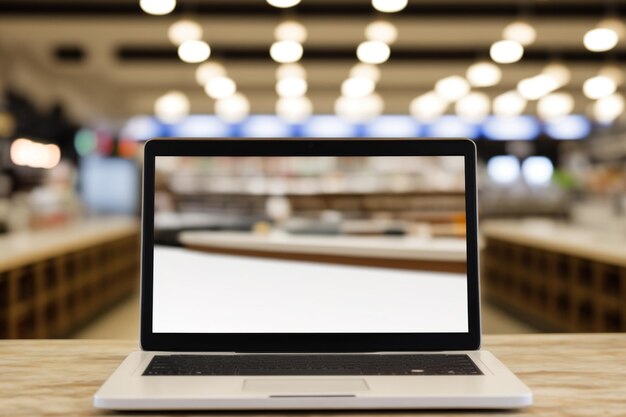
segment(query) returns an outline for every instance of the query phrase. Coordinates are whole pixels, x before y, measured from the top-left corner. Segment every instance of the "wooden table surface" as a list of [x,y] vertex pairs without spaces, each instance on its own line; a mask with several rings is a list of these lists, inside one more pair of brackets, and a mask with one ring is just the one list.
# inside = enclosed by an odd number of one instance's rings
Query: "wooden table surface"
[[[508,335],[488,336],[484,337],[484,348],[493,352],[533,390],[536,404],[527,410],[513,412],[499,411],[461,411],[337,412],[313,412],[317,416],[346,415],[417,415],[454,416],[467,415],[514,416],[626,416],[626,334],[544,334],[540,335]],[[43,340],[0,340],[0,416],[58,416],[125,415],[93,409],[91,396],[131,350],[137,349],[137,341]],[[308,412],[266,412],[256,413],[214,412],[209,415],[262,415],[307,416]],[[200,415],[203,413],[163,413],[161,415]],[[129,413],[143,416],[154,415],[150,413]]]

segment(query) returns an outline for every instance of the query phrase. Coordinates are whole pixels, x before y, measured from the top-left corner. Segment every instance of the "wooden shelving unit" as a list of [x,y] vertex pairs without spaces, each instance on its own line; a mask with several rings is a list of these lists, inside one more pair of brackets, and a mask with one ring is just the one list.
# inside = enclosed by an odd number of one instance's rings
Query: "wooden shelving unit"
[[[620,245],[614,246],[613,253],[606,251],[603,257],[602,248],[590,249],[597,244],[590,237],[577,239],[571,234],[560,233],[562,228],[546,231],[544,236],[525,230],[522,225],[494,224],[484,228],[485,245],[482,255],[482,283],[487,297],[498,304],[514,311],[551,330],[578,332],[603,332],[626,331],[626,250],[626,246],[621,246],[623,254],[621,260],[619,256]],[[605,246],[612,246],[608,241]]]
[[[46,232],[35,232],[22,236],[4,237],[0,245],[14,248],[13,253],[0,259],[0,338],[51,338],[64,336],[138,288],[139,256],[139,228],[134,222],[105,220],[82,224]],[[29,246],[28,241],[37,242]]]

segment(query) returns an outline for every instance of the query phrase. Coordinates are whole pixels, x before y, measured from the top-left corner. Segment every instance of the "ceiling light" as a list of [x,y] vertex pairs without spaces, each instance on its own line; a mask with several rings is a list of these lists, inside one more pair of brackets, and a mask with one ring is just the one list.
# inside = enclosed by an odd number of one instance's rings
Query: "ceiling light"
[[545,74],[541,74],[521,80],[517,85],[517,90],[521,96],[528,100],[537,100],[542,97],[557,89],[559,86],[553,78]]
[[586,80],[583,85],[583,92],[585,96],[591,99],[598,99],[604,97],[610,96],[615,92],[617,87],[615,81],[605,75],[597,75],[599,76],[592,77]]
[[517,116],[523,113],[526,107],[527,103],[526,99],[520,95],[517,91],[510,91],[497,96],[493,101],[493,113],[498,116],[507,117]]
[[525,159],[522,164],[522,173],[525,180],[529,185],[545,185],[549,184],[553,174],[554,167],[550,159],[544,156],[532,156]]
[[300,3],[301,0],[267,0],[267,3],[275,7],[280,8],[289,8],[294,6]]
[[374,41],[379,41],[385,43],[389,45],[395,42],[397,38],[398,34],[397,29],[395,25],[389,22],[380,20],[381,21],[376,21],[369,24],[368,25],[365,30],[365,36],[367,40]]
[[204,86],[211,79],[218,76],[225,76],[226,74],[225,68],[220,64],[216,62],[205,62],[198,66],[196,70],[195,75],[196,80],[200,85]]
[[377,83],[381,77],[380,70],[376,65],[362,63],[358,63],[352,67],[349,73],[350,77],[361,77],[368,78]]
[[341,89],[343,96],[354,97],[362,97],[370,95],[374,91],[375,87],[374,81],[369,78],[361,77],[353,77],[346,79],[342,84]]
[[599,72],[599,75],[605,76],[613,80],[616,85],[621,85],[624,81],[624,74],[622,70],[618,67],[613,65],[603,67]]
[[313,107],[311,102],[306,96],[299,97],[282,97],[278,99],[276,106],[276,114],[288,122],[293,123],[300,123],[310,117],[313,111]]
[[444,114],[448,106],[448,102],[440,97],[439,95],[431,91],[413,99],[410,104],[410,112],[412,116],[421,121],[431,121]]
[[480,122],[489,115],[490,109],[490,99],[485,93],[479,92],[472,92],[458,100],[455,105],[455,113],[466,121],[475,122]]
[[38,168],[51,169],[57,166],[61,159],[60,147],[55,144],[45,144],[37,142],[24,138],[19,138],[12,143],[9,152],[11,160],[15,165],[26,166],[33,168]]
[[528,141],[536,139],[541,133],[541,129],[540,124],[536,117],[525,115],[496,116],[487,117],[481,127],[482,133],[485,138],[498,141],[506,141],[510,140],[517,141]]
[[491,180],[500,184],[512,184],[518,180],[520,173],[520,166],[519,161],[515,156],[509,155],[502,155],[498,156],[495,156],[488,160],[487,165],[487,172]]
[[552,78],[559,87],[561,87],[569,83],[571,76],[571,72],[565,65],[558,63],[553,63],[548,65],[542,70],[542,74],[544,74]]
[[590,30],[584,35],[583,42],[586,49],[593,52],[604,52],[613,49],[617,44],[619,40],[619,36],[617,32],[611,28],[597,27]]
[[544,120],[551,120],[568,115],[574,110],[574,99],[571,94],[563,92],[558,92],[556,93],[552,93],[545,96],[540,99],[537,104],[537,114]]
[[270,49],[270,55],[273,60],[279,63],[290,63],[297,62],[302,57],[303,53],[303,48],[301,44],[297,42],[289,40],[285,40],[283,41],[278,41],[273,43]]
[[536,31],[533,26],[526,22],[522,21],[517,21],[512,23],[511,23],[504,28],[502,35],[504,39],[517,42],[522,45],[526,46],[531,44],[535,41],[536,37]]
[[249,101],[242,93],[236,93],[228,97],[216,100],[215,105],[215,114],[227,122],[234,123],[241,121],[248,116],[250,109]]
[[554,139],[565,140],[578,140],[588,137],[592,129],[592,125],[589,119],[583,115],[568,115],[548,122],[544,126],[544,130],[547,135]]
[[502,40],[494,43],[490,48],[490,56],[492,59],[494,61],[501,64],[508,64],[513,63],[518,61],[522,58],[524,51],[523,46],[518,42],[511,40]]
[[363,122],[371,119],[381,114],[384,107],[384,103],[382,99],[379,95],[374,93],[369,96],[358,98],[342,96],[337,99],[335,103],[335,111],[338,116],[352,122]]
[[278,80],[286,78],[299,78],[306,79],[306,72],[303,66],[299,64],[295,63],[289,64],[283,64],[278,67],[276,71],[276,79]]
[[280,79],[276,84],[276,90],[277,94],[281,97],[294,97],[303,96],[307,91],[308,86],[306,80],[301,78],[291,77],[289,78]]
[[180,59],[184,62],[189,63],[199,63],[204,61],[208,59],[211,51],[209,46],[206,42],[199,40],[189,40],[182,43],[178,48],[178,55]]
[[275,39],[279,41],[283,41],[287,40],[302,43],[306,40],[307,36],[307,31],[305,27],[301,23],[294,21],[286,21],[279,24],[276,28],[274,32]]
[[400,11],[404,9],[408,5],[408,0],[372,0],[372,5],[377,11],[388,13],[392,13]]
[[453,75],[439,80],[435,85],[435,91],[440,97],[449,102],[454,102],[467,94],[470,90],[470,85],[464,78],[457,75]]
[[205,91],[207,95],[216,100],[221,99],[228,97],[232,95],[236,92],[236,85],[234,81],[228,77],[224,76],[217,76],[209,80],[205,86]]
[[365,41],[360,44],[357,49],[357,56],[360,61],[364,63],[371,64],[379,64],[383,63],[389,59],[390,53],[390,49],[388,45],[380,41]]
[[160,97],[156,101],[154,107],[155,115],[161,120],[166,123],[175,123],[181,120],[188,115],[190,107],[189,101],[186,95],[178,91],[171,91]]
[[500,82],[502,75],[500,68],[496,65],[490,62],[477,62],[469,67],[466,73],[467,79],[472,86],[477,87],[487,87],[495,85]]
[[146,13],[153,15],[165,15],[171,13],[174,9],[176,5],[176,0],[140,0],[139,4],[142,10]]
[[619,94],[613,94],[609,96],[601,98],[594,103],[592,109],[593,115],[596,120],[601,123],[610,123],[617,119],[620,115],[624,113],[625,105],[625,101],[623,96]]
[[170,26],[168,30],[168,37],[171,42],[176,45],[180,45],[186,41],[193,40],[199,40],[203,37],[203,32],[202,28],[200,24],[192,20],[188,19],[181,19]]

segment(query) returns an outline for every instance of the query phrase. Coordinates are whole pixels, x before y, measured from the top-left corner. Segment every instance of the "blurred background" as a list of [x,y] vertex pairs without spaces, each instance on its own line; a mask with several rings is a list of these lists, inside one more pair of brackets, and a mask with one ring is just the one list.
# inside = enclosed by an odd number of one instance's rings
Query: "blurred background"
[[[626,331],[626,123],[624,94],[626,65],[626,0],[528,0],[127,0],[91,1],[2,0],[0,12],[0,338],[67,337],[138,338],[138,271],[141,146],[150,137],[467,137],[477,140],[484,332],[491,333],[558,331]],[[165,220],[163,232],[193,228],[193,209],[190,216]],[[428,205],[417,209],[430,213],[442,208]]]

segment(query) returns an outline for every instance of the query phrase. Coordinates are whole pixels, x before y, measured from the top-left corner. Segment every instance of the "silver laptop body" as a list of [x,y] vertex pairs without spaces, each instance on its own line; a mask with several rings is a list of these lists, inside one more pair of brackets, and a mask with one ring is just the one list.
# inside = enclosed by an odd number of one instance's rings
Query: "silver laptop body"
[[142,231],[141,316],[141,351],[131,353],[94,395],[94,407],[117,410],[380,409],[523,408],[532,404],[532,392],[490,352],[480,350],[480,329],[476,200],[475,147],[471,140],[389,140],[156,139],[145,145]]

